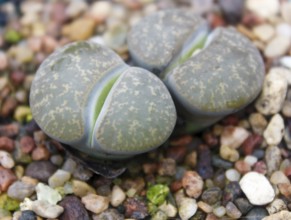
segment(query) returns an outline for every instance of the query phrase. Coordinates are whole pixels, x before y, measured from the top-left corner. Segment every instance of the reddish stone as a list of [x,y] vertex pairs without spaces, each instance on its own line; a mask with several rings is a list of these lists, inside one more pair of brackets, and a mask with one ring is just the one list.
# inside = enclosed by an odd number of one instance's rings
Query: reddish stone
[[282,183],[277,185],[279,190],[282,195],[286,197],[290,202],[291,200],[291,184],[289,183]]
[[228,116],[222,120],[222,123],[227,126],[237,126],[239,123],[239,118],[237,116],[233,115],[230,115]]
[[19,124],[15,123],[10,123],[12,124],[4,125],[0,126],[0,136],[13,137],[17,135],[19,131]]
[[255,164],[253,168],[254,169],[252,170],[257,172],[265,175],[267,172],[267,167],[265,162],[263,161],[259,161],[256,163]]
[[7,137],[0,137],[0,149],[3,150],[10,152],[12,152],[14,149],[14,141],[11,139]]
[[157,172],[158,166],[156,163],[146,163],[142,165],[143,169],[143,172],[146,174],[152,174]]
[[185,145],[177,145],[175,146],[169,147],[167,150],[167,156],[168,158],[172,158],[174,160],[178,163],[183,162],[185,155],[186,155],[187,149]]
[[5,167],[0,166],[0,188],[1,192],[3,192],[7,191],[8,187],[15,181],[17,180],[17,178],[15,174],[9,169],[3,168]]
[[9,96],[3,103],[1,110],[1,116],[6,117],[10,115],[14,111],[17,106],[17,101],[15,97]]
[[235,162],[235,167],[239,173],[244,174],[250,171],[251,170],[251,166],[243,160],[240,160]]
[[127,198],[125,202],[124,203],[125,213],[125,217],[127,218],[140,219],[144,219],[148,214],[147,207],[145,201],[142,200],[136,197],[132,198]]
[[287,167],[284,171],[285,175],[289,178],[290,181],[291,179],[291,167]]
[[182,188],[183,186],[182,187],[182,182],[179,180],[175,180],[177,181],[172,182],[170,186],[171,192],[176,192]]
[[176,145],[180,146],[190,144],[192,141],[192,136],[188,135],[183,135],[185,136],[182,136],[176,139],[170,141],[170,145],[173,146],[178,146]]
[[209,132],[205,132],[203,135],[203,139],[206,144],[210,147],[212,147],[217,146],[219,141],[218,137],[216,137],[213,133]]
[[197,172],[193,171],[186,171],[182,179],[182,185],[185,190],[187,195],[194,198],[198,198],[201,195],[203,188],[204,183],[202,178],[201,177]]
[[251,134],[251,136],[250,134],[246,140],[245,140],[241,146],[241,148],[245,155],[249,155],[253,153],[254,149],[258,147],[262,144],[263,140],[263,137],[261,135],[257,134]]
[[23,82],[25,78],[25,73],[22,71],[16,70],[18,71],[13,71],[10,75],[12,83],[17,86],[21,85]]
[[50,154],[47,148],[43,145],[40,145],[36,147],[32,152],[32,159],[36,161],[43,160],[48,160],[50,156]]
[[29,136],[23,136],[20,140],[20,147],[22,152],[25,153],[29,153],[35,148],[35,144],[33,138]]

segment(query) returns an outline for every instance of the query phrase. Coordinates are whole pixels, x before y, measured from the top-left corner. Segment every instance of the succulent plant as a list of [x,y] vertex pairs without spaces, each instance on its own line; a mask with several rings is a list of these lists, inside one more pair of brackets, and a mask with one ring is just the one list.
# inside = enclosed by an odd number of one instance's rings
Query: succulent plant
[[244,107],[254,100],[259,93],[263,84],[264,74],[264,64],[258,50],[248,39],[232,28],[225,28],[221,27],[217,28],[211,32],[205,20],[189,11],[178,9],[173,9],[152,14],[144,18],[135,26],[131,30],[128,36],[128,44],[130,53],[134,62],[138,65],[157,73],[167,86],[171,93],[176,104],[178,112],[188,123],[189,130],[193,131],[197,131],[210,125],[227,115],[236,111]]
[[49,136],[78,150],[93,157],[107,159],[120,159],[151,150],[161,145],[170,136],[176,121],[176,110],[171,97],[166,87],[158,77],[146,70],[136,67],[129,67],[121,58],[108,48],[92,42],[76,42],[59,49],[48,57],[40,66],[33,81],[30,96],[30,103],[32,114],[38,124]]

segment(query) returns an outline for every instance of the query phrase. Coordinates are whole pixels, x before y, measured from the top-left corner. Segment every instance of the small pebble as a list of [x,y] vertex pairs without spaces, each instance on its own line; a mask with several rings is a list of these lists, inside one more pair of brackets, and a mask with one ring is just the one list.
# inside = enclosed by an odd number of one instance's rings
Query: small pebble
[[44,160],[48,160],[50,156],[50,153],[46,147],[47,146],[42,145],[38,145],[32,152],[32,159],[35,161]]
[[[291,70],[287,69],[289,68],[279,67],[272,67],[269,72],[269,74],[279,75],[286,80],[288,85],[291,85]],[[291,36],[290,37],[291,39]]]
[[245,155],[248,155],[253,154],[256,148],[259,148],[263,142],[263,137],[261,135],[254,133],[255,134],[250,134],[246,140],[243,143],[241,147],[242,150]]
[[62,220],[80,219],[81,220],[90,220],[89,214],[88,213],[84,206],[79,198],[73,195],[69,195],[71,196],[67,196],[58,204],[64,208],[64,211],[60,217],[59,215],[59,219]]
[[29,210],[25,210],[23,211],[22,211],[20,216],[18,220],[37,220],[37,216],[36,215],[33,211]]
[[165,176],[164,175],[172,176],[176,174],[176,161],[174,159],[170,158],[165,158],[167,159],[163,159],[159,165],[158,171],[159,175]]
[[73,159],[69,158],[67,158],[62,167],[62,170],[64,170],[72,174],[73,174],[75,169],[76,169],[77,165],[77,164]]
[[238,208],[237,208],[233,202],[228,202],[225,208],[226,210],[227,217],[228,215],[231,218],[235,219],[239,219],[242,215],[242,214]]
[[245,162],[251,166],[253,166],[258,160],[258,158],[252,155],[247,155],[244,159]]
[[9,169],[3,168],[5,167],[0,166],[0,188],[1,192],[3,192],[7,191],[8,188],[13,182],[17,180],[17,178],[13,172]]
[[25,175],[37,179],[42,182],[47,183],[49,178],[50,178],[57,169],[57,167],[53,165],[50,161],[34,161],[28,165],[25,171]]
[[276,28],[276,34],[279,35],[286,36],[284,37],[289,37],[290,39],[291,35],[291,25],[287,23],[281,23],[277,25]]
[[277,213],[283,210],[287,210],[287,207],[285,203],[282,199],[276,199],[266,207],[267,210],[270,215],[273,214]]
[[282,159],[281,156],[281,152],[279,148],[276,146],[269,146],[266,150],[265,155],[265,159],[267,167],[267,171],[270,176],[274,171],[280,170],[279,169]]
[[203,201],[208,204],[210,205],[214,205],[215,204],[220,200],[222,196],[222,192],[220,188],[218,187],[213,187],[208,189],[207,189],[203,192],[201,197],[202,201]]
[[52,163],[53,164],[57,166],[61,166],[63,163],[63,157],[61,155],[57,154],[56,155],[52,155],[50,158],[50,160]]
[[262,25],[255,26],[253,29],[254,34],[262,41],[264,42],[268,42],[274,35],[275,34],[275,30],[273,26],[269,24],[260,24]]
[[290,184],[290,181],[286,175],[281,171],[277,170],[278,171],[274,171],[271,176],[270,178],[270,182],[274,185],[281,184],[281,183],[285,183]]
[[254,205],[264,205],[269,203],[273,201],[275,194],[274,190],[269,181],[265,176],[256,172],[249,172],[243,176],[239,183],[242,190],[245,194],[250,202]]
[[240,187],[239,183],[234,181],[235,182],[229,182],[225,187],[223,191],[222,200],[222,205],[226,206],[225,205],[230,201],[233,201],[242,195],[242,191]]
[[8,196],[14,199],[16,199],[23,202],[24,198],[29,197],[34,193],[35,189],[35,185],[27,183],[21,181],[17,181],[13,183],[9,186],[9,187],[7,192]]
[[139,219],[144,219],[148,214],[147,206],[144,200],[134,197],[132,198],[127,198],[125,202],[124,201],[125,212],[125,216],[126,218]]
[[251,166],[243,160],[240,160],[236,161],[235,165],[235,169],[241,174],[244,174],[250,171],[251,170]]
[[81,14],[87,10],[88,6],[86,2],[84,1],[70,1],[70,3],[67,7],[65,11],[66,16],[69,18],[75,18],[79,16]]
[[182,183],[184,190],[185,188],[186,194],[190,197],[197,198],[201,195],[203,188],[204,183],[202,178],[201,177],[197,172],[193,171],[186,171],[182,179]]
[[31,205],[32,211],[33,211],[38,215],[45,218],[56,218],[64,211],[63,207],[62,207],[58,205],[51,204],[48,202],[44,200],[34,200]]
[[124,192],[118,185],[114,185],[112,189],[111,199],[110,202],[112,206],[116,207],[123,203],[123,202],[126,198],[126,196]]
[[219,153],[221,157],[222,158],[231,162],[234,162],[238,160],[240,155],[239,156],[239,152],[237,150],[230,147],[226,145],[222,145],[220,148],[220,149]]
[[107,1],[98,1],[93,3],[90,8],[89,15],[90,16],[94,19],[96,23],[101,23],[105,21],[110,14],[112,9],[112,3]]
[[266,18],[274,16],[278,13],[280,8],[279,1],[277,0],[264,0],[263,2],[256,0],[247,0],[246,3],[245,7],[249,10],[253,12],[257,15],[263,18]]
[[255,112],[257,113],[252,113],[249,117],[249,121],[254,132],[260,135],[262,135],[264,131],[267,126],[268,123],[264,116],[260,113]]
[[82,197],[82,202],[85,206],[86,209],[96,214],[99,214],[104,211],[109,207],[109,199],[110,198],[101,196],[94,194],[89,194],[87,195]]
[[214,212],[215,216],[219,217],[219,218],[224,216],[226,214],[226,210],[225,207],[221,206],[217,206],[219,207],[215,207],[213,210],[213,214]]
[[35,143],[32,137],[28,136],[23,136],[22,138],[21,136],[20,143],[20,148],[23,153],[28,153],[32,152],[32,151],[35,147]]
[[195,199],[188,198],[184,197],[186,198],[182,198],[182,201],[181,199],[180,204],[178,210],[180,216],[182,220],[187,220],[191,218],[196,212],[198,208],[197,204]]
[[240,174],[236,169],[228,169],[225,173],[226,178],[230,181],[239,181],[241,175]]
[[211,213],[213,210],[212,206],[211,206],[208,204],[202,201],[200,201],[197,203],[199,210],[200,208],[203,212],[207,213]]
[[96,193],[95,189],[91,186],[85,182],[77,180],[73,180],[72,183],[73,191],[76,196],[82,197],[86,195],[91,193],[94,194]]
[[278,75],[273,72],[272,74],[268,74],[265,78],[264,84],[262,92],[260,96],[257,100],[255,104],[256,109],[261,113],[265,115],[275,114],[279,112],[282,108],[287,91],[287,82],[282,76]]
[[171,217],[175,217],[178,211],[175,205],[174,205],[170,203],[165,202],[157,208],[160,208],[158,209],[164,212],[167,216],[171,218]]
[[37,195],[37,199],[40,200],[48,202],[50,204],[54,205],[62,199],[61,195],[55,190],[50,187],[49,186],[42,183],[38,183],[35,188]]
[[247,214],[245,218],[248,219],[257,220],[261,220],[266,216],[268,216],[268,213],[265,208],[261,207],[255,207],[251,209]]
[[12,152],[14,148],[14,142],[13,140],[9,138],[4,136],[5,137],[0,137],[0,149],[5,151]]
[[281,66],[282,64],[283,66],[288,68],[291,69],[291,56],[285,56],[281,57],[279,63],[280,61]]
[[82,165],[81,164],[77,164],[77,166],[73,173],[73,177],[76,179],[78,179],[82,181],[87,181],[93,176],[93,172]]
[[[110,208],[106,210],[101,213],[96,215],[97,214],[93,214],[93,220],[123,220],[124,218],[125,217],[121,214],[115,209]],[[161,218],[157,218],[157,220],[162,220]]]
[[234,202],[236,206],[240,211],[244,216],[252,207],[253,207],[251,203],[245,198],[237,198]]
[[242,143],[246,140],[249,135],[249,132],[245,129],[241,127],[238,127],[229,126],[225,127],[221,135],[220,142],[221,145],[236,149],[241,146]]
[[15,163],[10,153],[6,152],[7,151],[0,150],[0,164],[5,168],[10,169],[14,167],[15,165]]
[[48,179],[48,183],[50,187],[54,188],[62,186],[70,179],[71,175],[70,173],[61,169],[59,169]]
[[264,51],[264,53],[267,58],[277,58],[281,56],[286,54],[286,53],[290,47],[291,43],[291,38],[283,35],[277,35],[268,43]]
[[283,116],[287,117],[291,117],[291,101],[287,100],[285,100],[283,104],[282,111]]
[[291,212],[287,211],[288,210],[284,210],[282,211],[281,211],[277,213],[271,215],[263,218],[262,220],[286,220],[291,219]]

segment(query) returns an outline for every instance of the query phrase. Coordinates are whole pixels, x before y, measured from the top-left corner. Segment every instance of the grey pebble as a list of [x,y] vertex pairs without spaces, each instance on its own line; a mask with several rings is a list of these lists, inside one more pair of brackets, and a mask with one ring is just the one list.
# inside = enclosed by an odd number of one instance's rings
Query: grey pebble
[[42,182],[47,183],[50,176],[54,175],[53,174],[57,169],[58,168],[49,161],[35,161],[28,165],[28,166],[26,170],[25,171],[25,175],[37,179]]

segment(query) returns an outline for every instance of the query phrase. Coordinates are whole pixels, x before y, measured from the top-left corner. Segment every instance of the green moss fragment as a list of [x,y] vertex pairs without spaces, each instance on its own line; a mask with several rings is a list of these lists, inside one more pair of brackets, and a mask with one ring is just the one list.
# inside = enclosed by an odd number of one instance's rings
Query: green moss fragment
[[1,208],[8,211],[14,211],[19,209],[19,206],[20,202],[16,200],[11,198],[5,193],[0,196],[0,208]]
[[161,205],[165,200],[169,193],[169,190],[168,186],[160,184],[156,184],[156,185],[151,186],[148,190],[146,195],[148,200],[155,205]]
[[6,42],[14,44],[15,43],[19,42],[22,38],[21,34],[15,30],[11,29],[9,29],[5,32],[4,37],[4,38]]

